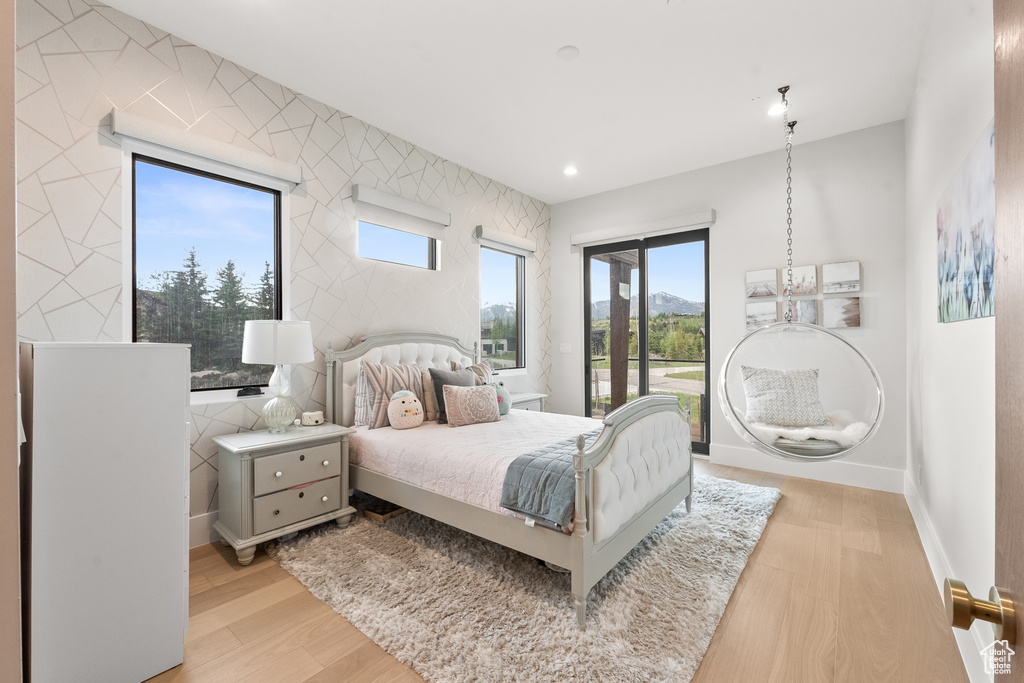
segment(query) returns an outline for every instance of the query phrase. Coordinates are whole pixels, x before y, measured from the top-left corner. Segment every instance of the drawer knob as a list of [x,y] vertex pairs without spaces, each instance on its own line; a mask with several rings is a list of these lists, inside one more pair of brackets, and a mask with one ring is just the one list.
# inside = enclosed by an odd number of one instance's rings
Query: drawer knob
[[328,495],[327,497],[326,495],[321,498],[322,502],[328,502]]
[[322,464],[325,467],[329,465],[329,460],[324,460]]
[[280,514],[280,510],[274,510],[274,513],[273,513],[275,516]]
[[280,470],[275,473],[275,477],[279,478],[283,476],[283,474]]

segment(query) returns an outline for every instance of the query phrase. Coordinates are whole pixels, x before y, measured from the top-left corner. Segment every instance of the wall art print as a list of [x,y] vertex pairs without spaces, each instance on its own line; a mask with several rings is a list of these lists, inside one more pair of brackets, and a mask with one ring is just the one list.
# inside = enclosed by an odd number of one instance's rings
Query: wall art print
[[988,125],[940,198],[937,213],[937,316],[939,322],[951,322],[994,315],[994,225],[995,203],[994,180],[994,121]]
[[[808,266],[792,267],[793,289],[793,296],[804,296],[817,294],[818,288],[816,274],[817,266],[812,265]],[[783,284],[783,296],[789,296],[788,269],[784,266],[781,270],[781,276]]]
[[824,299],[822,303],[824,327],[829,328],[861,327],[861,310],[860,297],[844,297],[842,298],[832,298]]
[[784,312],[788,307],[791,312],[791,318],[792,322],[806,323],[816,325],[818,324],[818,299],[807,299],[805,300],[795,300],[791,302],[782,302]]
[[847,262],[824,264],[822,268],[823,278],[823,293],[844,293],[860,291],[861,287],[860,272],[860,262],[855,260]]
[[746,298],[771,297],[775,297],[778,295],[777,272],[774,268],[766,270],[750,271],[746,272]]
[[777,302],[773,301],[767,302],[746,303],[746,330],[750,331],[778,322]]

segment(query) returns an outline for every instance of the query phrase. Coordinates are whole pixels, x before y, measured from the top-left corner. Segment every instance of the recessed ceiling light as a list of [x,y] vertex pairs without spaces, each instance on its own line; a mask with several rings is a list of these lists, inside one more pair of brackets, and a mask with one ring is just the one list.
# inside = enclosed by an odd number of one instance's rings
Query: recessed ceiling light
[[783,114],[786,108],[781,102],[772,106],[768,111],[768,115],[773,116],[778,116]]
[[566,45],[557,50],[556,54],[559,59],[563,61],[571,61],[576,59],[580,55],[580,50],[576,46],[570,45]]
[[570,165],[564,169],[563,173],[568,176],[574,176],[578,173],[578,169],[574,166]]

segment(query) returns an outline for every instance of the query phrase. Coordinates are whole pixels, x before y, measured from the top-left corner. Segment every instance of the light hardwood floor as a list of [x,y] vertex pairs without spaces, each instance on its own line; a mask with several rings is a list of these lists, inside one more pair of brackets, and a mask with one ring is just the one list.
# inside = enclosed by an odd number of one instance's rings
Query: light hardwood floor
[[[697,460],[696,472],[782,489],[783,496],[738,583],[694,681],[698,683],[896,682],[951,683],[968,681],[909,510],[900,495],[720,466]],[[422,681],[416,673],[393,658],[311,594],[261,551],[249,567],[238,566],[232,549],[215,543],[191,551],[190,626],[186,639],[184,664],[150,680],[155,681],[260,681],[297,683],[301,681]]]

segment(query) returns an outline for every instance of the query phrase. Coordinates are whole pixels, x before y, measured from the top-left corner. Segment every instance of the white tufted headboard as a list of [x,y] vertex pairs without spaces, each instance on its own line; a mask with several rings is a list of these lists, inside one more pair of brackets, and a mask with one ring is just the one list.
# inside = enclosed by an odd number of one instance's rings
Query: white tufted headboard
[[451,360],[467,366],[478,361],[478,351],[466,348],[454,337],[433,333],[402,332],[374,335],[363,338],[362,342],[345,351],[335,351],[329,347],[325,355],[327,383],[327,405],[328,419],[335,424],[350,426],[354,423],[354,402],[359,365],[362,360],[373,363],[400,364],[416,364],[425,370],[430,368],[449,369]]

